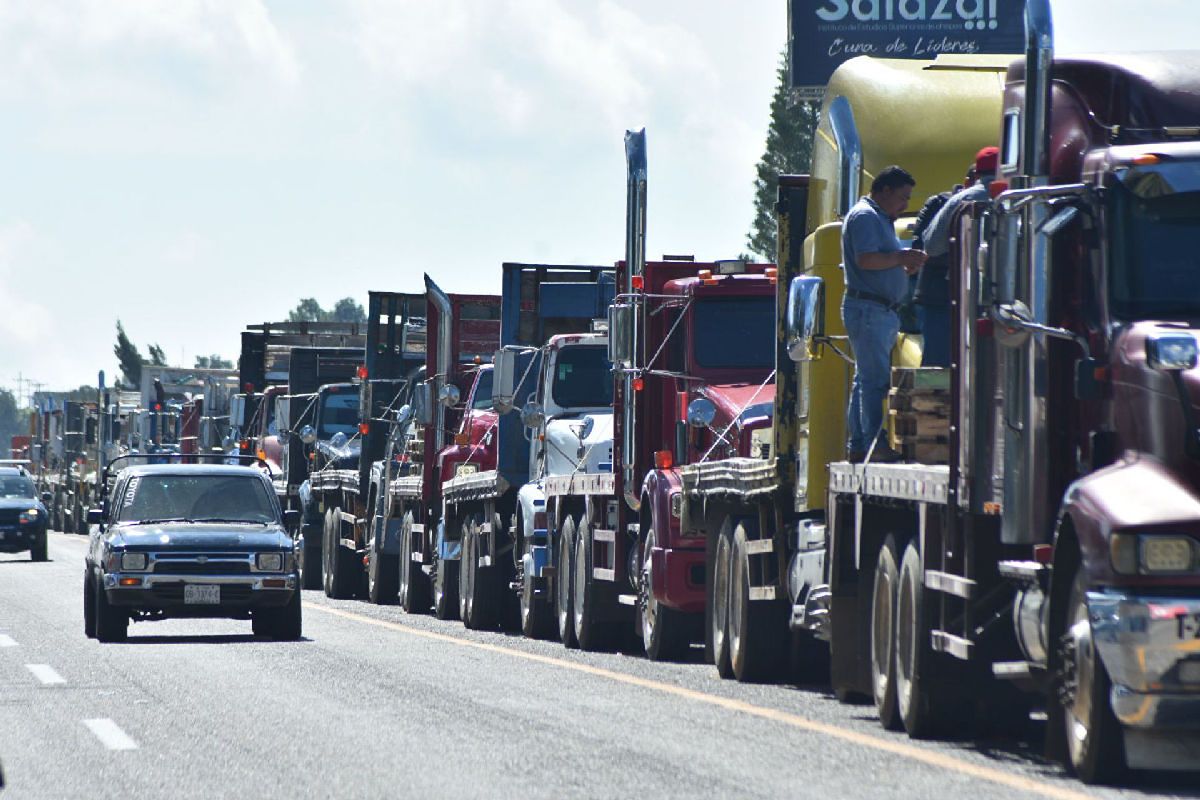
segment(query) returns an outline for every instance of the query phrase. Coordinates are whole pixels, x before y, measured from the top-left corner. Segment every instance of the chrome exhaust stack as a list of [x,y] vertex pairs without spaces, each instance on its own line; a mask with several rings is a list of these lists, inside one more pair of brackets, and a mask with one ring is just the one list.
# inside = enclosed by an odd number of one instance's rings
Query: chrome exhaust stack
[[[633,298],[633,277],[643,275],[645,266],[646,213],[647,201],[647,170],[645,128],[638,131],[626,131],[625,144],[627,167],[627,200],[625,257],[626,267],[622,292],[628,298]],[[633,373],[627,369],[622,378],[625,402],[622,412],[622,443],[621,462],[624,500],[633,511],[640,509],[640,487],[636,485],[636,414],[634,408]],[[643,363],[644,355],[639,350],[638,314],[634,313],[628,329],[628,352],[632,355],[633,370]]]

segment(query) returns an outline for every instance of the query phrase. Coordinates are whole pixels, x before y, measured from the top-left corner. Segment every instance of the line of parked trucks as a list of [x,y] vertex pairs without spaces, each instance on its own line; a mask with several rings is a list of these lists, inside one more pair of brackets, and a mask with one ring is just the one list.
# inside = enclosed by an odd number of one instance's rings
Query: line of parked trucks
[[[499,295],[446,294],[428,274],[423,293],[370,292],[365,325],[265,324],[245,330],[224,446],[268,464],[283,508],[302,512],[295,539],[304,585],[338,598],[357,596],[485,629],[510,629],[587,650],[637,646],[653,659],[707,658],[725,678],[829,680],[839,699],[872,699],[882,723],[917,738],[1025,724],[1034,705],[1047,712],[1047,747],[1088,783],[1115,780],[1123,770],[1200,768],[1200,368],[1197,236],[1200,220],[1200,55],[1055,58],[1047,0],[1028,0],[1026,58],[939,57],[935,62],[854,58],[834,73],[822,109],[811,174],[779,178],[777,264],[646,257],[646,153],[644,132],[627,133],[628,194],[625,257],[614,265],[502,264]],[[846,397],[854,363],[841,320],[840,223],[869,177],[893,162],[905,166],[928,194],[954,184],[979,147],[996,143],[1002,158],[991,201],[967,206],[955,217],[950,274],[953,362],[947,369],[919,370],[920,338],[902,333],[894,352],[893,414],[941,408],[945,429],[903,464],[849,463],[844,458]],[[899,126],[912,108],[921,108],[919,128]],[[901,239],[910,239],[911,215],[895,221]]]

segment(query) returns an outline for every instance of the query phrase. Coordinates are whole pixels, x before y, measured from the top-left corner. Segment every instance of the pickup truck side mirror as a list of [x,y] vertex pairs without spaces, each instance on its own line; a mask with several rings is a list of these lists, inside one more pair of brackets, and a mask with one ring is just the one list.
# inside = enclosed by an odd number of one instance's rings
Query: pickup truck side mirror
[[41,501],[45,504],[52,502],[53,498],[53,493],[45,491],[40,494]]
[[291,532],[299,531],[302,514],[301,510],[291,509],[283,512],[283,519],[285,528]]

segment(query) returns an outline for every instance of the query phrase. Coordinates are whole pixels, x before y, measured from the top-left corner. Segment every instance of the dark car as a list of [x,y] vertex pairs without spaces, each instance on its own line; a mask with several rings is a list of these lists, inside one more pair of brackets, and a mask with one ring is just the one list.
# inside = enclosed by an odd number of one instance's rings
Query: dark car
[[292,540],[284,523],[272,485],[263,472],[253,467],[197,464],[126,467],[117,477],[101,508],[89,512],[90,531],[84,585],[85,634],[105,642],[125,640],[129,622],[191,617],[250,619],[254,633],[277,639],[301,638],[301,600]]
[[23,467],[0,466],[0,552],[16,553],[28,550],[33,561],[47,561],[47,537],[48,515],[47,510],[38,497],[33,479]]

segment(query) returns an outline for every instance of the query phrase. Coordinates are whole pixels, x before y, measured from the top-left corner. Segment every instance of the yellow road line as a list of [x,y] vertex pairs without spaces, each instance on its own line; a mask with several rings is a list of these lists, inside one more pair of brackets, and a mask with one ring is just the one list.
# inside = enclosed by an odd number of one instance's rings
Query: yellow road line
[[305,603],[305,608],[413,636],[499,654],[582,673],[781,723],[798,729],[881,751],[939,768],[1011,788],[1021,792],[1059,800],[1085,800],[1092,796],[1080,791],[968,762],[946,754],[816,721],[794,714],[585,664],[419,629],[411,626],[373,618],[336,608]]

